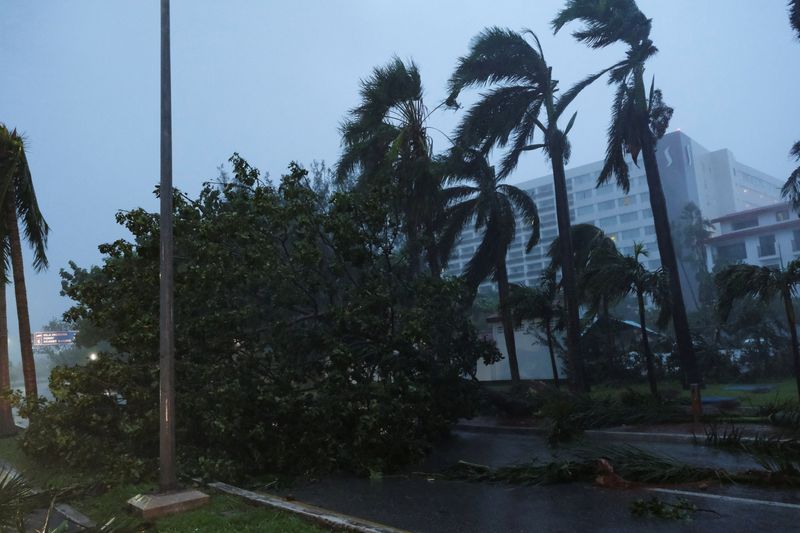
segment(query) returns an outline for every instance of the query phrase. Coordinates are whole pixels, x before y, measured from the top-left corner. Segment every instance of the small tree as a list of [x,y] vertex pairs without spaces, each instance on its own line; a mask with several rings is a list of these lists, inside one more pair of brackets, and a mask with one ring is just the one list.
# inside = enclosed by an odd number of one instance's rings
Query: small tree
[[798,393],[800,398],[800,348],[798,344],[796,317],[792,299],[795,295],[797,285],[800,281],[800,260],[792,260],[785,269],[742,264],[729,266],[717,274],[715,278],[719,293],[718,302],[718,309],[723,320],[727,320],[735,301],[747,297],[757,298],[766,302],[779,296],[783,304],[790,336],[790,345],[793,357],[794,369]]
[[582,279],[583,285],[587,294],[597,294],[596,301],[600,299],[600,295],[615,295],[614,299],[619,300],[632,293],[636,298],[641,336],[641,345],[647,368],[647,374],[651,392],[654,396],[658,395],[655,361],[650,344],[646,318],[645,297],[657,298],[659,290],[663,283],[660,279],[664,275],[661,270],[649,271],[641,264],[641,259],[649,255],[642,243],[634,243],[633,256],[625,256],[615,252],[603,251],[595,254]]
[[516,217],[518,213],[531,233],[525,248],[527,253],[538,243],[540,235],[540,225],[537,206],[529,195],[517,187],[503,183],[483,156],[476,152],[454,150],[447,181],[453,185],[444,191],[449,206],[446,212],[446,226],[442,237],[443,249],[449,250],[464,228],[473,222],[476,232],[483,231],[483,238],[475,253],[464,268],[464,276],[474,292],[480,283],[491,276],[498,283],[499,309],[502,320],[512,382],[518,382],[520,377],[515,344],[512,314],[509,304],[509,286],[505,255],[516,236]]
[[539,285],[535,287],[529,287],[522,285],[516,285],[512,287],[511,296],[511,305],[513,316],[517,326],[522,325],[524,321],[530,321],[538,328],[542,330],[547,342],[555,388],[560,388],[560,380],[555,349],[555,332],[563,326],[563,307],[560,303],[558,284],[555,279],[555,271],[548,269],[543,273]]

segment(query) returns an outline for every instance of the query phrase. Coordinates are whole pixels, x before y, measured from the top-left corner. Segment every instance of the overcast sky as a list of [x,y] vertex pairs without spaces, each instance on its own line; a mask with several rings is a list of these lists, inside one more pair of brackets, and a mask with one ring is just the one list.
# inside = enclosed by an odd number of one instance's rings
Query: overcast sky
[[[339,154],[338,126],[348,109],[357,103],[359,80],[395,55],[416,61],[421,70],[429,108],[435,107],[445,96],[445,85],[457,58],[466,52],[471,38],[487,25],[530,28],[539,34],[555,76],[564,86],[621,58],[622,48],[594,52],[574,42],[567,31],[553,38],[548,23],[562,4],[560,0],[283,0],[172,0],[174,166],[175,186],[194,194],[235,151],[276,178],[293,159],[306,164],[317,158],[334,164]],[[49,245],[50,271],[27,275],[33,330],[65,311],[70,302],[59,296],[59,271],[70,260],[87,267],[100,261],[97,245],[126,235],[114,222],[115,211],[140,206],[158,209],[152,193],[159,171],[159,0],[40,0],[34,1],[0,0],[0,121],[27,134],[30,161],[42,210],[53,229]],[[730,148],[738,160],[783,180],[794,166],[786,153],[799,138],[800,43],[792,38],[784,0],[639,0],[640,7],[653,21],[653,40],[661,51],[647,66],[675,112],[670,129],[681,129],[708,149]],[[573,152],[570,167],[602,159],[611,92],[600,82],[577,99],[578,120],[571,134]],[[548,166],[539,153],[525,156],[511,182],[548,174]],[[447,133],[453,128],[459,114],[444,110],[433,115],[433,125]],[[10,290],[9,307],[12,356],[19,352]],[[446,137],[433,131],[435,149],[446,149]]]

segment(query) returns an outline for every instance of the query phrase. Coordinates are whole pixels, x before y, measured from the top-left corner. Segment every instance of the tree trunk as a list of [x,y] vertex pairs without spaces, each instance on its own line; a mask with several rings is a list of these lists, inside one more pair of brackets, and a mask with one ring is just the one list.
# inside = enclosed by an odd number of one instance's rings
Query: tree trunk
[[560,388],[560,379],[559,377],[557,363],[554,351],[553,342],[553,335],[550,323],[549,321],[545,323],[545,330],[548,343],[549,352],[553,375],[554,384],[556,388]]
[[[642,115],[642,132],[641,145],[649,193],[661,263],[668,276],[673,324],[675,332],[679,356],[689,384],[695,383],[702,384],[702,378],[693,347],[680,280],[679,271],[672,238],[666,203],[656,157],[656,140],[650,131],[648,115],[645,111]],[[643,103],[647,102],[641,72],[637,77],[638,95]]]
[[432,277],[436,279],[440,279],[442,270],[441,263],[439,256],[439,250],[437,249],[436,242],[435,231],[432,227],[432,223],[426,223],[425,233],[426,237],[426,250],[427,260]]
[[509,290],[506,266],[504,258],[498,264],[496,273],[498,288],[500,313],[503,326],[505,342],[507,350],[512,383],[516,384],[520,382],[520,376],[516,351],[513,322],[511,310],[508,304],[508,296]]
[[[8,349],[8,335],[7,318],[6,295],[6,283],[4,279],[0,279],[0,317],[0,395],[10,390],[10,369]],[[16,433],[16,427],[13,419],[11,406],[9,402],[0,397],[0,437],[4,437],[12,435]]]
[[796,384],[799,398],[800,398],[800,346],[798,343],[798,338],[796,328],[796,318],[791,294],[787,288],[782,291],[782,298],[784,303],[787,320],[790,332],[792,353],[793,357]]
[[613,360],[615,349],[614,333],[610,317],[608,298],[607,296],[602,296],[602,303],[603,317],[605,321],[606,344],[609,351],[608,356],[609,360]]
[[20,238],[16,215],[15,194],[13,187],[9,186],[6,197],[6,223],[9,236],[11,251],[11,260],[19,331],[22,368],[23,372],[26,398],[31,399],[37,399],[38,393],[35,364],[33,355],[29,313],[22,255]]
[[642,346],[645,357],[649,384],[651,392],[654,397],[658,397],[657,381],[656,376],[656,370],[654,362],[654,357],[650,347],[646,324],[644,299],[641,291],[637,289],[637,299],[642,339]]
[[569,205],[563,159],[563,152],[560,148],[550,151],[554,179],[555,199],[561,256],[562,283],[567,317],[566,324],[567,358],[572,389],[578,392],[588,392],[588,387],[580,344],[580,333],[579,310],[577,296],[576,275],[571,237],[571,225],[569,213]]

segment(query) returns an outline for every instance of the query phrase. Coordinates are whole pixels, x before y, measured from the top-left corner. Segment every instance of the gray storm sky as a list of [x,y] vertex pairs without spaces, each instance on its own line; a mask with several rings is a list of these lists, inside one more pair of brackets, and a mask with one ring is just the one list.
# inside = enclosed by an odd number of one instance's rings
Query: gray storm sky
[[[445,83],[458,57],[466,52],[470,39],[487,25],[534,29],[542,38],[545,53],[563,87],[617,60],[622,48],[594,52],[574,42],[567,31],[553,38],[548,23],[564,2],[557,0],[395,0],[295,0],[172,0],[174,168],[176,186],[194,195],[235,150],[276,178],[293,159],[306,164],[317,158],[333,164],[339,155],[338,125],[348,109],[357,103],[359,80],[395,55],[416,61],[421,70],[429,109],[445,97]],[[100,261],[97,245],[126,235],[114,222],[115,211],[141,206],[158,209],[152,192],[158,180],[159,84],[159,2],[155,0],[0,0],[0,121],[25,133],[40,204],[52,230],[49,249],[50,270],[42,274],[27,273],[33,330],[64,311],[70,303],[60,296],[59,270],[71,260],[85,267]],[[785,0],[639,0],[639,6],[653,21],[653,40],[661,51],[647,66],[675,112],[670,129],[681,129],[709,149],[730,148],[739,160],[783,180],[794,166],[786,153],[799,136],[800,45],[790,31]],[[571,134],[573,153],[570,167],[602,159],[611,91],[601,82],[577,99],[578,120]],[[548,167],[540,153],[525,156],[511,182],[548,174]],[[433,115],[432,124],[449,134],[459,114],[444,110]],[[8,293],[12,355],[18,352],[14,307]],[[448,146],[445,136],[433,131],[434,145],[440,151]]]

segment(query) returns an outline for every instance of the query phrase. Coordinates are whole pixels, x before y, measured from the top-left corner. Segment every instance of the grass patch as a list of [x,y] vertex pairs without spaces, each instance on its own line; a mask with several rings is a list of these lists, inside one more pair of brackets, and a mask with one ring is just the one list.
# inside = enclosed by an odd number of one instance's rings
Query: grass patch
[[[718,396],[731,397],[740,401],[743,406],[761,407],[773,403],[798,401],[796,381],[793,379],[766,381],[765,384],[777,386],[774,390],[766,393],[755,393],[746,391],[726,390],[726,387],[736,385],[736,383],[717,383],[707,384],[702,391],[703,396]],[[622,392],[628,389],[644,394],[649,394],[649,385],[645,382],[626,385],[597,385],[592,388],[591,396],[597,398],[603,398],[611,396],[616,397]],[[664,395],[686,400],[690,400],[690,392],[682,388],[680,382],[672,380],[659,382],[659,391]]]
[[155,490],[156,484],[108,485],[93,473],[74,470],[57,465],[42,465],[27,457],[19,447],[17,438],[0,438],[0,461],[9,464],[22,473],[24,477],[32,486],[49,489],[59,492],[64,491],[58,501],[70,504],[100,525],[115,517],[114,524],[124,531],[136,531],[149,530],[175,533],[205,531],[223,532],[310,533],[326,531],[293,515],[262,507],[255,507],[231,496],[213,494],[209,505],[194,511],[164,518],[153,524],[145,523],[127,511],[127,500],[136,494]]

